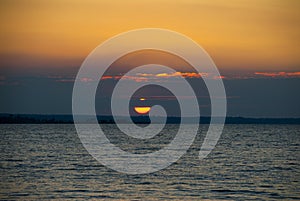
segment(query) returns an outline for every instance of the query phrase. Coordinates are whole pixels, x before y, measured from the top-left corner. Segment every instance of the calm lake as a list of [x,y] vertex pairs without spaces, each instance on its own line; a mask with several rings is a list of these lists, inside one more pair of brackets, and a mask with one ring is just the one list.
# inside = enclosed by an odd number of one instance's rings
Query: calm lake
[[[93,158],[83,147],[76,132],[74,125],[70,124],[20,125],[0,125],[0,152],[0,198],[4,200],[10,199],[31,200],[67,199],[82,200],[90,199],[121,200],[264,200],[281,200],[300,199],[300,125],[225,125],[222,135],[217,145],[208,157],[200,161],[198,155],[207,127],[206,125],[201,126],[195,141],[185,155],[175,163],[163,170],[154,173],[141,175],[127,175],[107,168]],[[115,125],[102,125],[103,130],[107,131],[109,140],[124,150],[136,153],[145,153],[157,150],[166,145],[172,138],[177,129],[177,125],[167,125],[162,133],[150,140],[150,142],[142,141],[138,142],[121,135]]]

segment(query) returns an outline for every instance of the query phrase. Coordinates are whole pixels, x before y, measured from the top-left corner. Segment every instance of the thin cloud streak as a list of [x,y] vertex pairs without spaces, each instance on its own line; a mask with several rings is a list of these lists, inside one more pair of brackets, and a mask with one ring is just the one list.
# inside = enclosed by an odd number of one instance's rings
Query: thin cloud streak
[[226,77],[224,76],[211,76],[211,75],[207,73],[203,73],[185,72],[176,72],[172,73],[160,73],[156,74],[144,73],[137,73],[135,76],[127,75],[122,76],[118,75],[117,76],[109,75],[102,76],[101,80],[106,80],[111,79],[118,80],[122,78],[123,79],[128,80],[132,80],[138,82],[147,82],[150,80],[165,81],[161,79],[170,78],[181,78],[179,77],[188,78],[202,78],[202,77],[214,79],[223,79]]
[[292,77],[300,77],[300,72],[255,72],[255,76],[256,75],[262,76],[275,78],[277,77],[281,77],[285,78]]
[[[105,75],[101,77],[100,81],[109,80],[119,80],[121,79],[138,82],[144,82],[155,81],[159,82],[174,81],[178,80],[177,78],[183,77],[189,79],[197,79],[201,78],[212,79],[236,80],[249,79],[258,79],[275,78],[273,79],[282,78],[286,79],[291,78],[300,78],[300,72],[285,72],[281,71],[281,72],[251,72],[243,74],[235,74],[215,76],[208,73],[201,73],[185,72],[163,73],[152,74],[150,73],[138,73],[135,75]],[[46,78],[52,79],[56,82],[66,83],[67,82],[74,82],[76,77],[53,76],[49,76]],[[86,77],[80,79],[80,81],[85,83],[94,82],[97,80]],[[0,75],[0,80],[2,83],[6,81],[6,77]]]

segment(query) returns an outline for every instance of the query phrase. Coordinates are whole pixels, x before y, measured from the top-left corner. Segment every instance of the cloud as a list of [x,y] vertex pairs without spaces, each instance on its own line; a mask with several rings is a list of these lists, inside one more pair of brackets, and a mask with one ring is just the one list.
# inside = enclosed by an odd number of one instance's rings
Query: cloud
[[[165,78],[173,79],[171,78],[180,78],[180,77],[193,79],[191,78],[199,78],[203,77],[211,79],[223,79],[226,77],[224,76],[213,76],[207,73],[182,72],[174,72],[172,73],[159,73],[155,74],[147,73],[138,73],[134,75],[105,75],[101,77],[101,80],[118,80],[122,79],[127,80],[131,80],[137,82],[143,82],[154,81],[152,80],[159,82],[169,81],[169,80]],[[52,79],[56,82],[66,83],[75,81],[75,77],[71,76],[62,76],[57,75],[53,76],[47,76],[48,79]],[[88,77],[84,77],[79,79],[81,80],[79,81],[86,83],[97,81],[93,79]],[[0,80],[1,82],[1,78],[0,76]]]
[[221,75],[219,76],[214,76],[213,79],[225,79],[226,77]]
[[128,76],[124,76],[124,79],[131,80],[133,80],[137,82],[147,82],[150,80],[148,78],[142,77]]
[[[101,77],[101,80],[121,80],[119,79],[129,80],[137,82],[147,82],[151,81],[162,82],[175,81],[181,77],[189,79],[196,79],[200,78],[213,79],[217,80],[218,79],[234,80],[249,79],[254,79],[277,78],[300,78],[300,71],[294,72],[249,72],[238,73],[233,74],[219,75],[218,76],[208,73],[182,72],[176,71],[178,72],[168,73],[138,73],[134,75],[105,75]],[[47,77],[61,83],[74,82],[76,77],[69,76],[49,76]],[[80,78],[80,81],[85,83],[97,81],[89,77]],[[4,82],[7,78],[3,76],[0,76],[0,82]]]
[[208,76],[208,73],[202,73],[186,72],[175,72],[173,73],[164,73],[152,74],[142,73],[138,73],[137,75],[145,77],[161,77],[165,78],[176,77],[193,78],[197,78],[204,77]]
[[114,78],[113,76],[102,76],[101,80],[111,79],[115,79]]
[[183,72],[175,72],[170,74],[164,73],[156,74],[155,77],[167,77],[165,78],[173,77],[177,77],[192,78],[199,78],[205,76],[207,76],[207,73],[202,73],[204,74],[199,73]]
[[[153,80],[162,81],[162,78],[181,78],[179,77],[188,78],[194,78],[209,77],[209,74],[207,73],[203,73],[185,72],[176,72],[172,73],[159,73],[155,74],[147,73],[137,73],[137,74],[133,76],[129,75],[123,75],[125,76],[116,75],[118,76],[108,75],[102,76],[101,80],[113,79],[116,80],[121,79],[132,80],[138,82],[146,82],[150,80]],[[213,79],[222,79],[225,77],[221,76],[214,76]]]
[[280,77],[284,78],[295,77],[300,77],[300,72],[256,72],[253,74],[261,76],[268,77],[276,78],[276,77],[280,78]]
[[71,83],[75,81],[75,79],[58,79],[54,81],[57,81],[55,82],[66,83],[70,83],[71,81]]
[[94,80],[91,78],[83,77],[85,78],[80,78],[80,81],[83,82],[92,82]]
[[[162,78],[177,78],[181,77],[188,78],[198,78],[209,75],[206,73],[200,73],[180,72],[175,72],[173,73],[160,73],[156,74],[144,73],[138,73],[135,75],[105,75],[101,77],[101,80],[117,80],[121,79],[128,80],[132,80],[138,82],[148,82],[149,80],[153,80],[162,81]],[[73,82],[76,80],[73,78],[67,78],[56,76],[52,76],[47,78],[54,79],[58,82]],[[86,83],[96,81],[91,78],[85,77],[81,78],[80,77],[80,81]]]

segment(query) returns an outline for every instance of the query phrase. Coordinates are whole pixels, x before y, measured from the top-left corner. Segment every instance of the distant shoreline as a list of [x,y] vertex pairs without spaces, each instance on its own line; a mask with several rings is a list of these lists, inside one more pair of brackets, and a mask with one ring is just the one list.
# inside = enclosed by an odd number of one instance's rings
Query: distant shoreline
[[[49,115],[27,114],[12,114],[0,113],[0,124],[72,124],[74,123],[72,115]],[[300,118],[257,118],[235,117],[226,117],[225,124],[300,124]],[[112,116],[97,116],[98,120],[98,123],[103,124],[115,124],[114,120]],[[135,123],[140,124],[148,124],[151,122],[147,116],[135,116],[131,118]],[[179,124],[181,121],[181,117],[167,117],[167,124]],[[210,117],[200,117],[200,124],[210,124]],[[161,117],[154,117],[154,124],[155,123],[160,122]],[[86,120],[80,123],[90,123]],[[125,121],[124,121],[123,124],[130,123]],[[89,119],[86,116],[85,119]],[[189,120],[189,118],[186,119]]]

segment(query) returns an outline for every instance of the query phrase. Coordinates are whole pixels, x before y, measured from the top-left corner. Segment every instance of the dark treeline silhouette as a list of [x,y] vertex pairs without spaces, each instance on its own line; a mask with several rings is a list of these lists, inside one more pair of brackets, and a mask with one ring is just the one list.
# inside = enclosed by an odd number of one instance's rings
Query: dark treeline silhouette
[[[24,114],[0,114],[0,124],[72,124],[74,123],[72,115],[46,115]],[[255,118],[233,117],[226,117],[225,124],[300,124],[300,118]],[[148,116],[133,116],[131,118],[134,123],[141,124],[149,124],[150,120]],[[112,116],[97,116],[98,122],[101,124],[115,124],[114,120]],[[168,117],[166,122],[169,124],[178,124],[182,121],[180,117]],[[210,124],[210,117],[200,117],[200,124]],[[153,123],[157,123],[161,122],[162,117],[155,117],[152,119]],[[88,118],[84,118],[88,120],[80,123],[89,123]],[[120,123],[130,123],[124,120],[124,121]],[[187,117],[187,122],[190,120]]]

